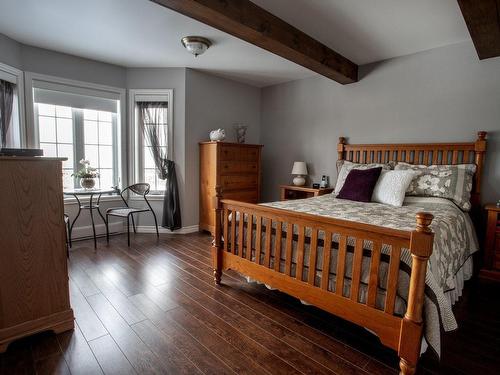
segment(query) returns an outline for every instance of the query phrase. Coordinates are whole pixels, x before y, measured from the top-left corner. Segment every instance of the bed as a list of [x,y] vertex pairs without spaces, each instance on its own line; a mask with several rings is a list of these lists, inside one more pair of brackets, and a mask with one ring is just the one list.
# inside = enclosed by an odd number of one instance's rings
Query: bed
[[[222,190],[218,185],[216,189],[216,222],[212,253],[215,283],[220,285],[223,270],[232,269],[246,276],[368,329],[376,334],[383,344],[399,352],[401,374],[415,374],[425,326],[426,338],[435,350],[439,351],[439,323],[446,331],[457,327],[449,304],[444,294],[451,284],[463,282],[464,267],[470,268],[470,256],[477,248],[470,218],[444,199],[429,200],[412,198],[402,207],[389,210],[381,204],[341,201],[329,195],[292,202],[275,202],[259,205],[221,199]],[[338,144],[338,160],[358,163],[389,162],[430,165],[474,163],[476,167],[471,195],[471,216],[479,212],[481,180],[486,142],[486,132],[479,132],[476,142],[427,144],[349,144],[341,137]],[[465,237],[450,239],[451,233],[469,234]],[[454,251],[456,244],[461,244],[461,250]],[[432,267],[428,267],[430,257]]]

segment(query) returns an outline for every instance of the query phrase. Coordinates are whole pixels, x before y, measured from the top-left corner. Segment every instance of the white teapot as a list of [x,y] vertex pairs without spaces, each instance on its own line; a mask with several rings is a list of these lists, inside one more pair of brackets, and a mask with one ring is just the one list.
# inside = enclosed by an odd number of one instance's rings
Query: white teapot
[[216,130],[212,130],[209,134],[210,140],[213,141],[221,141],[225,139],[226,133],[225,135],[225,130],[221,128],[220,128]]

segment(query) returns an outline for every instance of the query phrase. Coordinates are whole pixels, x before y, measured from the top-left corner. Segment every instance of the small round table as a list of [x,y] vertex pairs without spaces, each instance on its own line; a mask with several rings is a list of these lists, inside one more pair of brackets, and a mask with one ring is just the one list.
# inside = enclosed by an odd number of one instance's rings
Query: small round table
[[[69,231],[69,236],[70,240],[74,224],[80,215],[82,209],[89,209],[92,224],[94,243],[94,248],[97,248],[97,244],[95,227],[93,214],[93,210],[96,209],[99,215],[106,225],[106,221],[99,209],[99,205],[102,194],[111,194],[116,192],[116,189],[72,189],[64,190],[62,194],[69,196],[74,196],[77,201],[78,205],[78,212],[76,216],[73,220],[70,226]],[[87,195],[89,198],[89,205],[82,204],[78,196],[86,197]],[[97,199],[94,204],[94,195]]]

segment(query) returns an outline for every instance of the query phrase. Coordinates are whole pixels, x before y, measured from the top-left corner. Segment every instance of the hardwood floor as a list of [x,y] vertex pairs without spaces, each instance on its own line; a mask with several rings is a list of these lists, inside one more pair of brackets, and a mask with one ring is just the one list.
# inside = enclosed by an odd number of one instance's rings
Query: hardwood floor
[[[5,354],[0,355],[0,374],[10,374],[173,374],[397,374],[398,358],[394,352],[382,346],[376,337],[364,330],[313,307],[303,305],[295,299],[260,285],[247,283],[235,273],[225,272],[221,288],[213,285],[209,254],[210,236],[201,234],[183,235],[162,235],[158,241],[155,236],[143,234],[132,237],[132,246],[128,249],[125,235],[112,237],[108,248],[102,239],[95,254],[92,241],[75,242],[69,260],[71,301],[76,318],[75,331],[57,335],[45,333],[14,342]],[[442,362],[427,354],[421,360],[420,373],[473,374],[497,374],[500,368],[500,300],[491,297],[499,295],[500,285],[476,280],[467,283],[463,299],[455,307],[460,329],[444,336]]]

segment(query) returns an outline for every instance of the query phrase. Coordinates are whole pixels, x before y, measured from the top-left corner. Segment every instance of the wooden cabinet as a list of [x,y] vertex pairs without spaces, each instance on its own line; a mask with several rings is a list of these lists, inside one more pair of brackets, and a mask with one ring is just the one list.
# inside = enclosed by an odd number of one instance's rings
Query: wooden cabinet
[[334,189],[332,188],[314,188],[306,186],[282,185],[280,187],[280,198],[282,201],[289,200],[298,199],[302,199],[319,196],[332,193]]
[[62,159],[50,158],[0,157],[0,320],[0,352],[4,352],[11,341],[42,331],[62,332],[74,328],[74,318],[70,303],[69,297],[65,226],[63,216],[64,210],[62,190]]
[[223,142],[200,142],[200,219],[199,226],[200,230],[207,230],[213,234],[215,227],[215,209],[214,202],[216,193],[215,189],[217,185],[221,186],[223,198],[252,203],[258,203],[260,199],[261,145],[242,144]]
[[484,244],[484,263],[480,273],[481,277],[500,281],[500,207],[493,204],[485,206],[487,214],[487,219],[486,236]]

